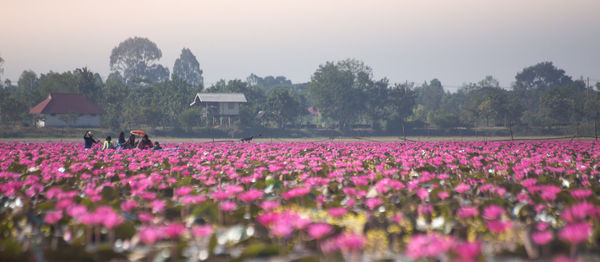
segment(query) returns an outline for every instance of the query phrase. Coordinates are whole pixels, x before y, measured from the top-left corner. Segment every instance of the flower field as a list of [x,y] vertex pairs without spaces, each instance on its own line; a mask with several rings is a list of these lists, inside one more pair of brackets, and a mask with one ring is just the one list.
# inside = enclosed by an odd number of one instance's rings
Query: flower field
[[600,257],[600,191],[599,176],[600,144],[592,141],[555,141],[551,142],[321,143],[226,143],[166,144],[163,151],[84,149],[80,143],[0,143],[0,261],[265,261],[269,259],[308,261],[414,261],[486,261],[503,259],[557,261],[598,261]]

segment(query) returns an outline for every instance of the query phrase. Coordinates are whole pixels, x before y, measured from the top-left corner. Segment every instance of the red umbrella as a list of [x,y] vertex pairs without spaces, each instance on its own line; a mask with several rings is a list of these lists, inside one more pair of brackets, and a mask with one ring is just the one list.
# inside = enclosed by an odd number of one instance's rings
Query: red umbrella
[[137,136],[144,136],[146,133],[144,131],[140,130],[132,130],[130,133]]

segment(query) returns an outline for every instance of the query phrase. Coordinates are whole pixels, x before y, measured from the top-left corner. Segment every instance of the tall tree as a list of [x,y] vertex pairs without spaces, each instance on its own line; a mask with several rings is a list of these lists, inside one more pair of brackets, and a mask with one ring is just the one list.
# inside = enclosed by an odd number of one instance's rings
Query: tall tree
[[122,42],[112,50],[110,58],[110,67],[113,72],[117,72],[122,75],[128,85],[134,85],[140,83],[157,82],[161,82],[168,79],[169,75],[169,70],[158,63],[163,54],[155,43],[146,38],[138,37],[132,37]]
[[362,72],[360,64],[351,63],[347,60],[338,63],[328,62],[320,66],[311,78],[311,81],[309,89],[310,97],[314,105],[319,109],[323,116],[336,122],[340,128],[348,128],[350,124],[356,121],[362,111],[364,104],[361,97],[362,92],[358,85],[360,82],[359,74],[368,74],[368,72]]
[[82,93],[90,100],[95,103],[100,102],[102,95],[102,89],[104,85],[100,76],[92,72],[86,67],[82,68],[75,69],[74,73],[76,80],[77,90]]
[[3,63],[4,65],[4,60],[1,56],[0,58],[0,76],[3,74],[4,70]]
[[173,75],[182,80],[193,86],[203,86],[203,72],[200,68],[199,64],[196,58],[192,52],[187,48],[183,48],[181,52],[180,57],[175,61],[173,69]]
[[267,112],[268,116],[274,120],[277,124],[279,128],[284,128],[286,123],[294,121],[296,117],[297,117],[303,113],[303,108],[301,108],[301,103],[294,98],[292,94],[288,90],[281,88],[272,91],[267,98],[266,102],[267,106]]

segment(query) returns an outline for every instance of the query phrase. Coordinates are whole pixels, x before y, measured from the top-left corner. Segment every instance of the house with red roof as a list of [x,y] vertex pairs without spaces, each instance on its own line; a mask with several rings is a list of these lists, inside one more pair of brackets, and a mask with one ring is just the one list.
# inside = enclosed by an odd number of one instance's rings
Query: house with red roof
[[100,124],[100,116],[105,113],[102,109],[87,99],[83,94],[71,93],[50,93],[46,99],[31,109],[28,113],[38,115],[36,123],[37,127],[63,127],[67,126],[76,127],[98,127]]

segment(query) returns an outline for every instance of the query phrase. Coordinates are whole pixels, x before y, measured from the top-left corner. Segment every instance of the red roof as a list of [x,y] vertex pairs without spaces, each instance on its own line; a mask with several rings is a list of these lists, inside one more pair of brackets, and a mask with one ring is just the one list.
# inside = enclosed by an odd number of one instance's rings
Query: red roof
[[104,110],[100,108],[87,99],[83,94],[67,93],[50,93],[48,97],[29,111],[30,114],[69,114],[73,113],[80,114],[104,114]]

